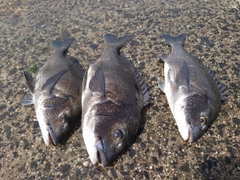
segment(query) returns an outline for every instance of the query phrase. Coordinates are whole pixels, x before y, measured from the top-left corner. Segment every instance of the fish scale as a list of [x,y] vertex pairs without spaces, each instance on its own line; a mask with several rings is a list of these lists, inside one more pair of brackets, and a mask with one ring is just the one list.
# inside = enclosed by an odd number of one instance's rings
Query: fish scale
[[81,108],[81,94],[83,74],[83,69],[79,63],[75,58],[71,57],[66,54],[70,45],[74,39],[70,38],[63,41],[58,40],[54,40],[52,43],[53,52],[51,57],[38,72],[36,77],[34,78],[28,73],[24,71],[25,82],[30,92],[21,102],[23,105],[27,105],[34,104],[37,118],[43,137],[43,139],[46,145],[52,144],[52,142],[56,145],[64,139],[71,133],[73,129],[76,124],[80,124]]
[[221,102],[226,99],[226,87],[217,79],[212,70],[204,65],[199,59],[193,56],[189,55],[183,47],[184,42],[186,38],[185,34],[174,37],[169,35],[164,35],[163,37],[172,47],[172,51],[170,54],[161,56],[161,59],[164,63],[164,73],[165,81],[159,81],[159,86],[165,93],[172,113],[174,117],[181,135],[184,140],[191,142],[198,140],[212,123],[216,120],[221,109]]
[[117,155],[125,149],[125,148],[138,132],[141,121],[141,112],[144,106],[148,103],[149,96],[146,84],[137,73],[135,68],[132,63],[123,56],[119,51],[121,47],[133,38],[133,36],[126,36],[118,38],[115,36],[107,33],[104,37],[106,48],[101,57],[91,65],[85,74],[83,82],[82,101],[82,121],[83,137],[91,162],[95,165],[100,162],[104,167],[108,165],[115,159]]

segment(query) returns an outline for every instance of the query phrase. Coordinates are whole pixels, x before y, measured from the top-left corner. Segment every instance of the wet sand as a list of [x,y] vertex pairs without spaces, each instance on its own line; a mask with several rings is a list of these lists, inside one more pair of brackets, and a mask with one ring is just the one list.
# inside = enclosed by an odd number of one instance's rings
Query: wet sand
[[[94,2],[59,0],[61,1],[38,1],[16,0],[8,1],[4,0],[0,5],[0,98],[0,179],[145,179],[172,179],[176,180],[189,179],[240,179],[240,80],[240,14],[239,1],[224,0],[220,2],[216,0],[210,1],[169,1],[165,0],[161,1],[98,1]],[[78,59],[86,69],[89,63],[99,57],[104,49],[103,35],[107,32],[120,36],[124,35],[135,34],[134,40],[122,49],[126,57],[133,61],[135,65],[147,82],[151,93],[151,106],[147,108],[144,117],[146,121],[143,130],[130,147],[118,157],[111,166],[104,169],[100,167],[92,167],[83,140],[80,127],[76,130],[64,145],[46,147],[43,141],[33,106],[25,107],[21,105],[20,101],[28,92],[22,77],[22,72],[33,65],[40,67],[51,57],[51,41],[57,38],[73,37],[76,39],[69,49],[69,54]],[[224,104],[218,118],[208,130],[203,137],[196,142],[191,144],[184,142],[179,133],[163,92],[157,87],[157,80],[163,78],[163,64],[156,58],[156,54],[168,54],[172,48],[160,37],[164,34],[178,35],[182,33],[188,34],[185,46],[187,51],[198,57],[216,73],[218,78],[228,87],[228,99]]]

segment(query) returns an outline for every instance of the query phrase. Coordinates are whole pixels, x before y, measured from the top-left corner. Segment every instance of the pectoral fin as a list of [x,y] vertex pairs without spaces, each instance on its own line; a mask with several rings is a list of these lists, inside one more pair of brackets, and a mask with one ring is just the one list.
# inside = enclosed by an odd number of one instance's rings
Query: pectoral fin
[[21,104],[24,105],[29,105],[34,104],[33,99],[33,95],[31,94],[27,94],[27,96],[23,99],[21,100]]
[[172,64],[171,63],[171,67],[169,69],[167,76],[168,76],[167,78],[170,82],[171,86],[174,86],[179,89],[180,87],[184,87],[188,89],[190,89],[189,76],[189,69],[187,63],[185,61],[181,61],[183,62]]
[[101,68],[98,68],[95,72],[95,73],[92,77],[89,83],[89,89],[93,92],[98,92],[102,94],[102,96],[105,96],[105,80],[103,72]]
[[159,57],[162,62],[166,62],[168,58],[169,55],[167,54],[163,54],[165,55],[158,55],[158,59]]
[[42,93],[46,93],[51,94],[52,91],[54,87],[58,81],[68,70],[65,70],[61,71],[58,73],[50,77],[42,87]]
[[84,91],[86,87],[86,83],[87,79],[88,70],[86,70],[83,76],[82,87],[82,93]]
[[25,81],[26,85],[31,93],[33,94],[34,92],[34,85],[35,87],[34,81],[32,77],[32,75],[25,71],[24,70],[23,74]]
[[29,105],[34,104],[33,99],[33,95],[32,95],[34,92],[34,86],[35,84],[31,74],[27,73],[29,72],[24,71],[23,74],[25,81],[25,83],[28,88],[30,92],[25,98],[21,100],[21,104],[24,105]]
[[165,82],[160,80],[158,81],[158,85],[163,92],[165,93]]
[[189,80],[189,69],[187,64],[184,60],[183,63],[182,68],[179,68],[181,69],[177,72],[176,77],[175,83],[179,86],[178,87],[184,86],[188,88],[189,89],[190,89]]

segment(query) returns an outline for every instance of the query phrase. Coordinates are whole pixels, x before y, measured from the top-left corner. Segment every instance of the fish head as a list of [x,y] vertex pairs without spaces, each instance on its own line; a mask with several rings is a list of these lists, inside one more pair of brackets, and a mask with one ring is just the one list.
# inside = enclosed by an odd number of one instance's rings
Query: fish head
[[[83,129],[83,136],[86,147],[91,161],[94,166],[98,163],[101,163],[103,167],[108,166],[115,158],[119,153],[123,151],[131,138],[137,133],[138,129],[138,123],[133,121],[129,124],[126,122],[130,122],[130,119],[126,117],[121,118],[113,115],[111,116],[100,115],[92,117],[93,119],[88,122],[95,122],[89,126]],[[134,126],[136,128],[130,128]]]
[[206,130],[213,122],[217,117],[218,113],[217,109],[218,109],[212,102],[211,104],[211,99],[205,95],[193,94],[193,95],[183,98],[181,102],[176,103],[177,107],[175,105],[175,119],[177,123],[178,127],[179,130],[182,137],[185,141],[189,141],[191,143],[197,140],[203,135]]
[[126,123],[125,119],[121,119],[114,117],[109,116],[111,117],[98,117],[107,123],[98,123],[95,130],[95,135],[98,139],[98,141],[96,145],[97,150],[99,154],[99,159],[103,166],[107,166],[108,164],[112,162],[112,161],[125,147],[128,143],[129,138],[128,137],[129,133],[128,132],[128,127]]
[[40,109],[36,111],[37,113],[37,117],[43,137],[44,141],[46,145],[51,145],[52,143],[55,145],[59,144],[70,132],[72,130],[76,120],[79,113],[74,112],[74,108],[68,103],[56,105],[51,104],[51,106],[47,106],[45,101],[45,104],[43,108],[38,108]]
[[67,133],[69,130],[70,123],[71,117],[68,110],[64,109],[66,110],[62,111],[55,116],[56,117],[49,120],[47,121],[49,122],[48,127],[49,136],[54,144],[55,145],[57,145],[61,140]]

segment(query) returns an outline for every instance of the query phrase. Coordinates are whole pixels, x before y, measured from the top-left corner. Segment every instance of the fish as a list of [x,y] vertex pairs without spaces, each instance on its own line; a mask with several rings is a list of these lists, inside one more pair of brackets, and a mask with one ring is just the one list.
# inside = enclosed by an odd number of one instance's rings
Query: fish
[[160,88],[165,94],[169,105],[181,135],[184,140],[191,143],[196,141],[205,133],[207,129],[217,118],[221,109],[221,104],[226,100],[227,94],[226,87],[219,80],[211,69],[203,64],[201,60],[194,56],[189,55],[183,46],[186,39],[187,34],[182,34],[175,37],[168,35],[164,35],[163,37],[172,47],[172,52],[169,54],[161,56],[160,58],[164,63],[164,77],[165,81],[159,80],[158,84]]
[[77,59],[67,55],[68,49],[71,44],[74,40],[74,38],[70,38],[65,40],[56,40],[52,41],[52,46],[53,52],[51,57],[40,69],[34,79],[31,74],[25,71],[23,74],[26,86],[27,86],[30,92],[22,101],[21,99],[21,104],[25,105],[29,105],[34,104],[37,118],[45,144],[48,146],[52,144],[57,145],[70,134],[77,124],[80,124],[79,120],[81,117],[81,97],[82,85],[84,70]]
[[117,37],[111,34],[105,34],[104,39],[106,48],[101,56],[94,62],[90,65],[84,76],[83,82],[82,99],[82,133],[86,148],[92,164],[95,165],[99,164],[106,168],[125,148],[133,139],[139,130],[141,123],[141,114],[142,110],[148,103],[150,97],[147,86],[145,82],[136,70],[132,62],[127,59],[120,51],[123,45],[134,38],[134,35],[121,37]]

